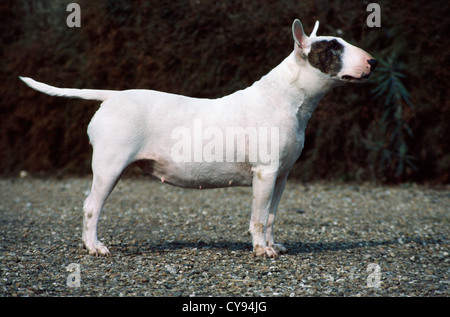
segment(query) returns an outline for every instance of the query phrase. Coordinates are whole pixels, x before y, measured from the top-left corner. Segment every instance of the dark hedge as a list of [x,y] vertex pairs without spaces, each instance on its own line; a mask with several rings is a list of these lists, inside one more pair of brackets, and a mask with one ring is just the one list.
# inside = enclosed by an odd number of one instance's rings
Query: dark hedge
[[370,83],[362,85],[347,85],[331,91],[322,101],[308,125],[304,151],[291,176],[300,180],[335,179],[357,181],[448,183],[450,178],[449,123],[450,106],[447,97],[449,78],[449,1],[380,1],[382,23],[380,28],[369,28],[366,24],[368,1],[258,1],[254,0],[238,1],[121,1],[77,1],[81,7],[81,28],[69,28],[66,24],[68,1],[25,1],[7,0],[0,3],[1,49],[0,70],[1,87],[0,130],[1,176],[13,176],[24,170],[35,174],[80,175],[90,173],[90,149],[86,132],[87,124],[99,106],[96,102],[50,97],[29,89],[17,77],[26,76],[60,87],[118,89],[140,88],[153,89],[199,97],[218,97],[248,86],[279,64],[292,51],[291,23],[298,17],[310,33],[316,19],[321,22],[318,34],[339,36],[364,49],[383,62]]

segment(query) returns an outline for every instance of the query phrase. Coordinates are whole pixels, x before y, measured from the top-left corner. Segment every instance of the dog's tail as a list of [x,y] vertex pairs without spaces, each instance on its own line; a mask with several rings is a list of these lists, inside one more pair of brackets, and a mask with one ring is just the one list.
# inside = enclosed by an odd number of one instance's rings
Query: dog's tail
[[49,95],[56,96],[74,98],[79,98],[83,99],[92,100],[104,101],[108,99],[112,95],[117,91],[105,90],[81,89],[63,88],[59,88],[48,85],[34,80],[30,78],[22,77],[18,77],[30,87],[36,90],[44,93]]

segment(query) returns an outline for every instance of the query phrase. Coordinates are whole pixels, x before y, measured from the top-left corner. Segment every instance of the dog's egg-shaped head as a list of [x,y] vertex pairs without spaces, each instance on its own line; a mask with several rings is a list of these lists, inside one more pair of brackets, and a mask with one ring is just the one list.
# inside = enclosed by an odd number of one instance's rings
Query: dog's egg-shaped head
[[335,80],[346,82],[358,82],[368,78],[375,69],[377,62],[366,52],[348,43],[339,37],[325,36],[317,36],[319,24],[317,20],[313,30],[309,38],[305,33],[301,23],[297,18],[292,25],[292,31],[295,43],[295,51],[296,55],[302,62],[307,63],[312,67],[321,72],[323,75]]

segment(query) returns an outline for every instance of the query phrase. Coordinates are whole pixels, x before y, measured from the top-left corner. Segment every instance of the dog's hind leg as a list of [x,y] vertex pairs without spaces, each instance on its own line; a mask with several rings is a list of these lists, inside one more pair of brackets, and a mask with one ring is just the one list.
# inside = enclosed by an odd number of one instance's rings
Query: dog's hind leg
[[105,156],[105,152],[101,151],[101,155],[96,155],[96,150],[94,149],[93,159],[92,160],[93,180],[91,190],[84,204],[83,232],[82,239],[86,248],[91,255],[103,255],[108,256],[110,253],[107,247],[97,239],[97,225],[100,214],[104,204],[109,195],[117,183],[123,171],[128,165],[128,160],[121,154],[114,156],[113,155]]

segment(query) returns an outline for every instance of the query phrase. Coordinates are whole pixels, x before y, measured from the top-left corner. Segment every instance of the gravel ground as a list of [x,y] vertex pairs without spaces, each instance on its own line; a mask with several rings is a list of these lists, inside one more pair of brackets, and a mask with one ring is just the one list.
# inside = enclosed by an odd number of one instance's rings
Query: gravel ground
[[[0,179],[0,226],[2,234],[0,245],[0,295],[5,296],[268,296],[449,296],[450,270],[449,244],[450,196],[449,187],[438,190],[416,186],[385,187],[370,185],[323,183],[305,184],[289,181],[280,206],[274,236],[289,249],[289,253],[276,259],[256,258],[251,253],[251,238],[247,232],[250,214],[251,188],[234,188],[214,190],[189,190],[177,188],[148,179],[122,179],[107,202],[99,223],[99,236],[113,254],[108,258],[88,256],[81,247],[82,205],[91,183],[89,178],[55,180],[49,179]],[[71,264],[78,270],[71,272],[66,268]]]

